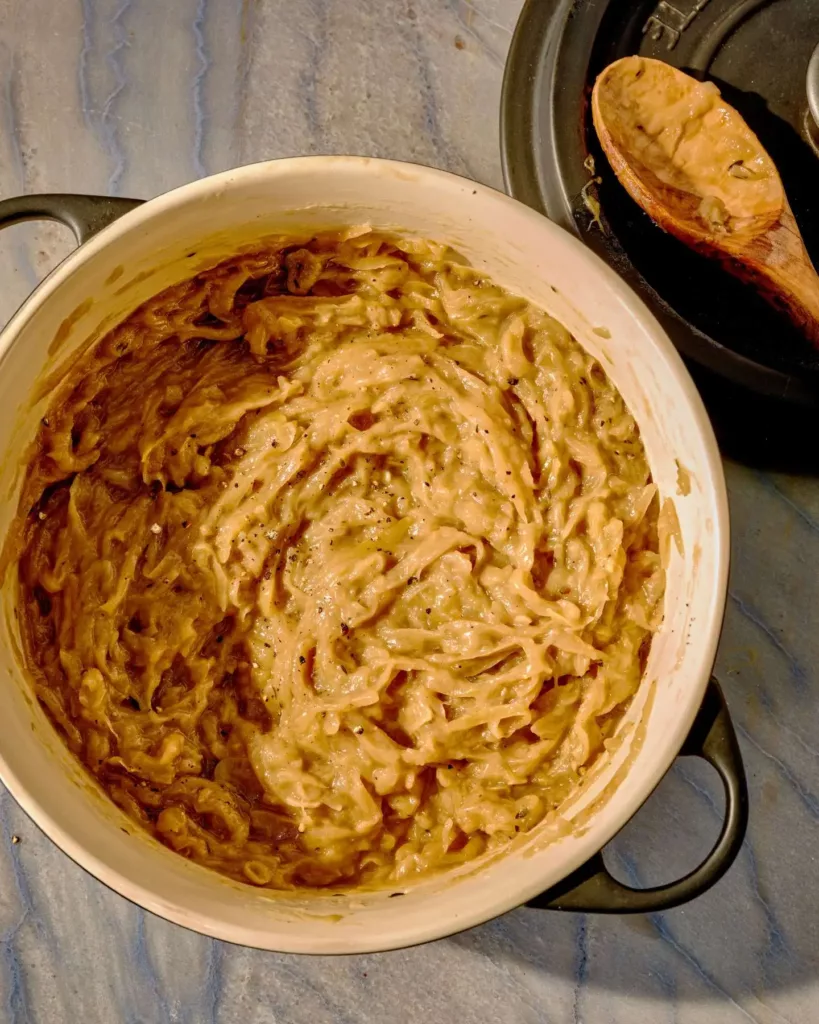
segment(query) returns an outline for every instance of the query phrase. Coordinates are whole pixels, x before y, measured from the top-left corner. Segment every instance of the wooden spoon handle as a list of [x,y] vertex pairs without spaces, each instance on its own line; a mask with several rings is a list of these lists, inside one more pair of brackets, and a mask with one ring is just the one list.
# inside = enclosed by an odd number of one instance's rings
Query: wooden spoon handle
[[773,306],[787,314],[796,326],[815,346],[819,348],[819,276],[810,259],[790,208],[786,209],[777,225],[758,239],[739,260],[733,261],[729,269],[754,284]]
[[770,300],[776,307],[784,310],[794,323],[815,346],[819,349],[819,276],[809,261],[807,266],[798,271],[791,271],[787,281],[777,281],[778,294],[771,296]]

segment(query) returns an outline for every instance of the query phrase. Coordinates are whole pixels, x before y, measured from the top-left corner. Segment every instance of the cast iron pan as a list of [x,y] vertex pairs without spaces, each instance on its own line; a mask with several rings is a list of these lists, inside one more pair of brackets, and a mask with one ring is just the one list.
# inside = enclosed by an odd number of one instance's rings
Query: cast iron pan
[[819,159],[813,145],[805,84],[808,62],[819,40],[819,0],[615,0],[527,0],[508,58],[502,102],[502,138],[505,181],[512,194],[577,234],[622,275],[652,308],[695,373],[705,391],[718,381],[717,395],[723,404],[739,393],[757,396],[756,419],[784,403],[812,410],[819,406],[819,352],[748,287],[658,229],[620,187],[598,145],[590,117],[589,95],[596,76],[610,61],[634,53],[655,57],[717,83],[726,99],[741,112],[776,161],[813,261],[819,257]]

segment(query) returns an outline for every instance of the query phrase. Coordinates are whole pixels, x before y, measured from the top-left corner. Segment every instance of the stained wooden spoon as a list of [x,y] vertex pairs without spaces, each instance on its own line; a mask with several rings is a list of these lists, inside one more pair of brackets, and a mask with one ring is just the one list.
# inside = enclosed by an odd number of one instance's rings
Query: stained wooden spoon
[[785,311],[813,343],[819,347],[819,276],[811,263],[773,161],[738,112],[722,100],[716,85],[700,82],[661,61],[634,56],[610,64],[597,79],[592,93],[592,116],[600,142],[621,184],[659,226],[701,253],[719,259],[729,272],[752,283],[775,306]]

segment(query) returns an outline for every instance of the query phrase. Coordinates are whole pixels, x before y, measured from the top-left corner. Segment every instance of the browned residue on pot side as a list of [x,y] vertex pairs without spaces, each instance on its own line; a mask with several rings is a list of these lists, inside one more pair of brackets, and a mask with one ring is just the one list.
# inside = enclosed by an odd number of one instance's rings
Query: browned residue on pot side
[[105,286],[110,285],[117,281],[121,277],[125,270],[124,265],[120,264],[114,268],[114,269],[105,280]]
[[689,472],[683,464],[677,458],[675,461],[677,468],[677,493],[681,496],[688,496],[691,492],[691,477]]
[[[118,314],[111,314],[106,317],[88,337],[65,358],[61,362],[56,368],[44,373],[35,383],[28,404],[33,407],[49,396],[54,389],[58,386],[76,361],[118,322],[124,318]],[[48,353],[53,356],[59,347],[52,342]],[[27,457],[25,451],[22,458],[24,461]],[[87,302],[92,303],[92,299]]]
[[69,336],[73,328],[80,319],[89,312],[93,305],[94,301],[90,296],[84,300],[71,314],[63,320],[47,350],[49,356],[54,356],[63,345]]
[[674,501],[668,497],[663,501],[658,521],[658,529],[660,537],[660,554],[663,566],[667,569],[670,563],[672,541],[680,556],[684,558],[684,550],[682,533],[676,508]]
[[159,267],[154,267],[140,272],[115,291],[115,296],[120,296],[132,288],[146,280],[161,272],[163,268]]

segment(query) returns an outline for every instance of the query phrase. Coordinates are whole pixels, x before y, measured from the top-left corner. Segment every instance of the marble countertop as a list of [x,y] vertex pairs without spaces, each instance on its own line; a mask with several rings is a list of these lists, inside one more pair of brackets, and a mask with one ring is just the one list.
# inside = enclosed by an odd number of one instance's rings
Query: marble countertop
[[[428,1024],[601,1024],[819,1023],[819,867],[816,842],[819,811],[819,481],[726,465],[732,507],[733,564],[729,604],[718,664],[745,757],[753,805],[749,838],[730,874],[699,901],[668,913],[636,918],[596,917],[521,909],[473,931],[423,947],[379,956],[302,959],[227,946],[163,922],[113,894],[76,866],[45,838],[5,792],[0,797],[0,1022],[176,1024],[314,1024],[424,1021]],[[497,110],[503,63],[522,0],[26,0],[0,0],[0,196],[42,191],[73,191],[149,197],[196,177],[246,162],[294,154],[346,152],[408,159],[444,167],[501,187]],[[608,850],[611,868],[642,884],[670,879],[695,864],[715,836],[721,819],[719,791],[707,769],[687,762],[673,770],[652,799]],[[72,248],[64,228],[25,225],[0,233],[0,321],[4,321],[45,272]]]

